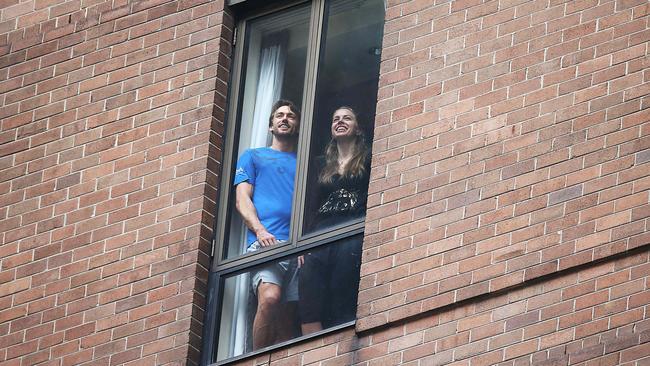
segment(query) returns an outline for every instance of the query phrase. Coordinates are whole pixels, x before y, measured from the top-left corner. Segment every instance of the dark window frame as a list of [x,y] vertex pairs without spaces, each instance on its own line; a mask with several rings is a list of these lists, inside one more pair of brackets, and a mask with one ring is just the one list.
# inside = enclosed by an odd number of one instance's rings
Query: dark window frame
[[[303,234],[303,221],[305,217],[305,201],[309,170],[308,165],[312,135],[318,72],[323,42],[327,0],[293,0],[270,4],[266,3],[262,10],[252,9],[251,1],[233,2],[232,7],[236,12],[239,5],[241,17],[236,23],[234,45],[234,53],[227,105],[221,172],[220,192],[217,198],[217,211],[215,216],[214,235],[212,243],[212,262],[209,269],[209,283],[207,290],[202,346],[201,365],[220,365],[247,358],[294,343],[321,336],[354,325],[356,321],[345,323],[261,349],[216,362],[218,336],[222,310],[221,301],[225,278],[247,272],[253,267],[302,253],[364,232],[365,217],[335,226],[330,229]],[[246,67],[247,27],[250,22],[263,16],[282,11],[303,4],[311,4],[306,67],[301,108],[301,129],[297,150],[297,163],[294,198],[292,203],[291,234],[287,243],[273,248],[225,259],[226,242],[230,227],[230,216],[228,211],[234,209],[234,192],[232,184],[234,173],[241,125],[237,123],[242,113],[244,88],[243,84]]]
[[217,221],[224,224],[216,226],[213,253],[214,260],[211,270],[218,271],[242,265],[248,262],[253,263],[260,257],[272,256],[276,252],[288,253],[289,250],[315,243],[356,229],[363,228],[364,220],[360,219],[336,226],[325,231],[315,232],[304,235],[302,224],[304,217],[305,201],[308,170],[307,165],[309,154],[312,131],[315,93],[317,85],[317,77],[323,33],[323,26],[326,0],[312,0],[310,33],[303,93],[301,131],[297,151],[298,165],[294,184],[295,194],[292,209],[292,223],[290,239],[286,244],[270,249],[226,259],[224,254],[226,238],[230,225],[228,211],[234,208],[233,203],[232,181],[234,174],[235,152],[239,136],[240,126],[237,122],[243,107],[241,101],[243,97],[242,79],[246,64],[246,31],[247,23],[260,17],[299,5],[310,1],[301,1],[290,3],[276,9],[259,13],[241,20],[237,28],[236,57],[233,66],[231,85],[231,95],[227,109],[236,113],[229,113],[227,118],[221,182]]

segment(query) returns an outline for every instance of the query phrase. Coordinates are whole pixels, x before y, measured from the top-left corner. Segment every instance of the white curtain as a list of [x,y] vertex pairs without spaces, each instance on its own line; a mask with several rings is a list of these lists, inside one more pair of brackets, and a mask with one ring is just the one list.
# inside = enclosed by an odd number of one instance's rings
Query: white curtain
[[274,102],[279,99],[284,75],[284,70],[285,58],[282,44],[276,43],[262,49],[260,60],[260,70],[254,108],[253,129],[250,143],[250,147],[263,147],[269,144],[270,136],[268,133],[268,117]]
[[[286,47],[281,40],[266,45],[262,48],[259,58],[259,71],[257,84],[255,90],[252,125],[248,137],[245,133],[241,134],[240,146],[251,148],[261,147],[270,145],[271,136],[268,130],[268,119],[272,106],[280,97],[284,74]],[[250,348],[252,337],[250,333],[252,326],[252,319],[249,309],[249,300],[250,282],[248,273],[236,277],[233,288],[225,289],[232,294],[233,308],[231,333],[229,349],[232,357],[252,350]],[[240,253],[245,253],[246,249],[245,230],[242,224]]]

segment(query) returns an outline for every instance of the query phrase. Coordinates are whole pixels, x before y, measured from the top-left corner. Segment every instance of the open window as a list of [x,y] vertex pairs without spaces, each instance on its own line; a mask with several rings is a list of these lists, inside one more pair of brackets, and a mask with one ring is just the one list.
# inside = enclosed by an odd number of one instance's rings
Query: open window
[[[363,227],[370,169],[370,150],[376,103],[384,14],[384,0],[315,0],[286,5],[276,10],[247,17],[238,22],[233,80],[231,85],[222,178],[205,321],[202,359],[204,364],[217,363],[274,347],[291,341],[352,324],[355,319]],[[274,138],[269,129],[273,103],[280,99],[291,100],[301,112],[300,130],[292,157],[278,156],[281,163],[275,170],[292,170],[293,182],[279,185],[289,188],[287,227],[281,243],[264,247],[255,242],[235,204],[237,193],[236,175],[242,160],[269,149]],[[258,304],[257,286],[260,272],[280,268],[282,309],[291,316],[279,321],[281,328],[270,342],[260,345],[254,326]],[[337,146],[334,142],[354,136],[354,162],[345,161],[344,174],[338,169]],[[271,170],[269,161],[260,159],[257,163]],[[305,323],[318,324],[316,328],[305,328]]]

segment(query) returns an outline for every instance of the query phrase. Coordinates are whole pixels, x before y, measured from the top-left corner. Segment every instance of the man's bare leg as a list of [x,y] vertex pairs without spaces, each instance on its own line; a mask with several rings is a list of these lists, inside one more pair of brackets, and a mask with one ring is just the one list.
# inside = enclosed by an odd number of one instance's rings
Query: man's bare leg
[[272,283],[260,283],[258,286],[258,305],[257,310],[253,324],[253,349],[255,350],[269,346],[275,343],[276,339],[276,335],[277,321],[276,317],[281,299],[281,287]]

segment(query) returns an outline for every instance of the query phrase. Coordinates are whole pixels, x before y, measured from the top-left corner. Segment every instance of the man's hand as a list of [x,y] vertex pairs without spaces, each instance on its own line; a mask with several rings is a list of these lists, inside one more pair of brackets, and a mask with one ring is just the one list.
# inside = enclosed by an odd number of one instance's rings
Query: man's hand
[[264,228],[257,231],[256,232],[257,241],[261,244],[262,247],[265,247],[269,246],[274,245],[277,243],[275,236],[270,233]]
[[260,245],[263,247],[271,246],[277,243],[275,236],[268,232],[264,226],[259,220],[256,209],[252,201],[253,191],[253,186],[247,182],[242,182],[236,186],[236,207],[244,221],[245,225],[252,231],[254,232]]

